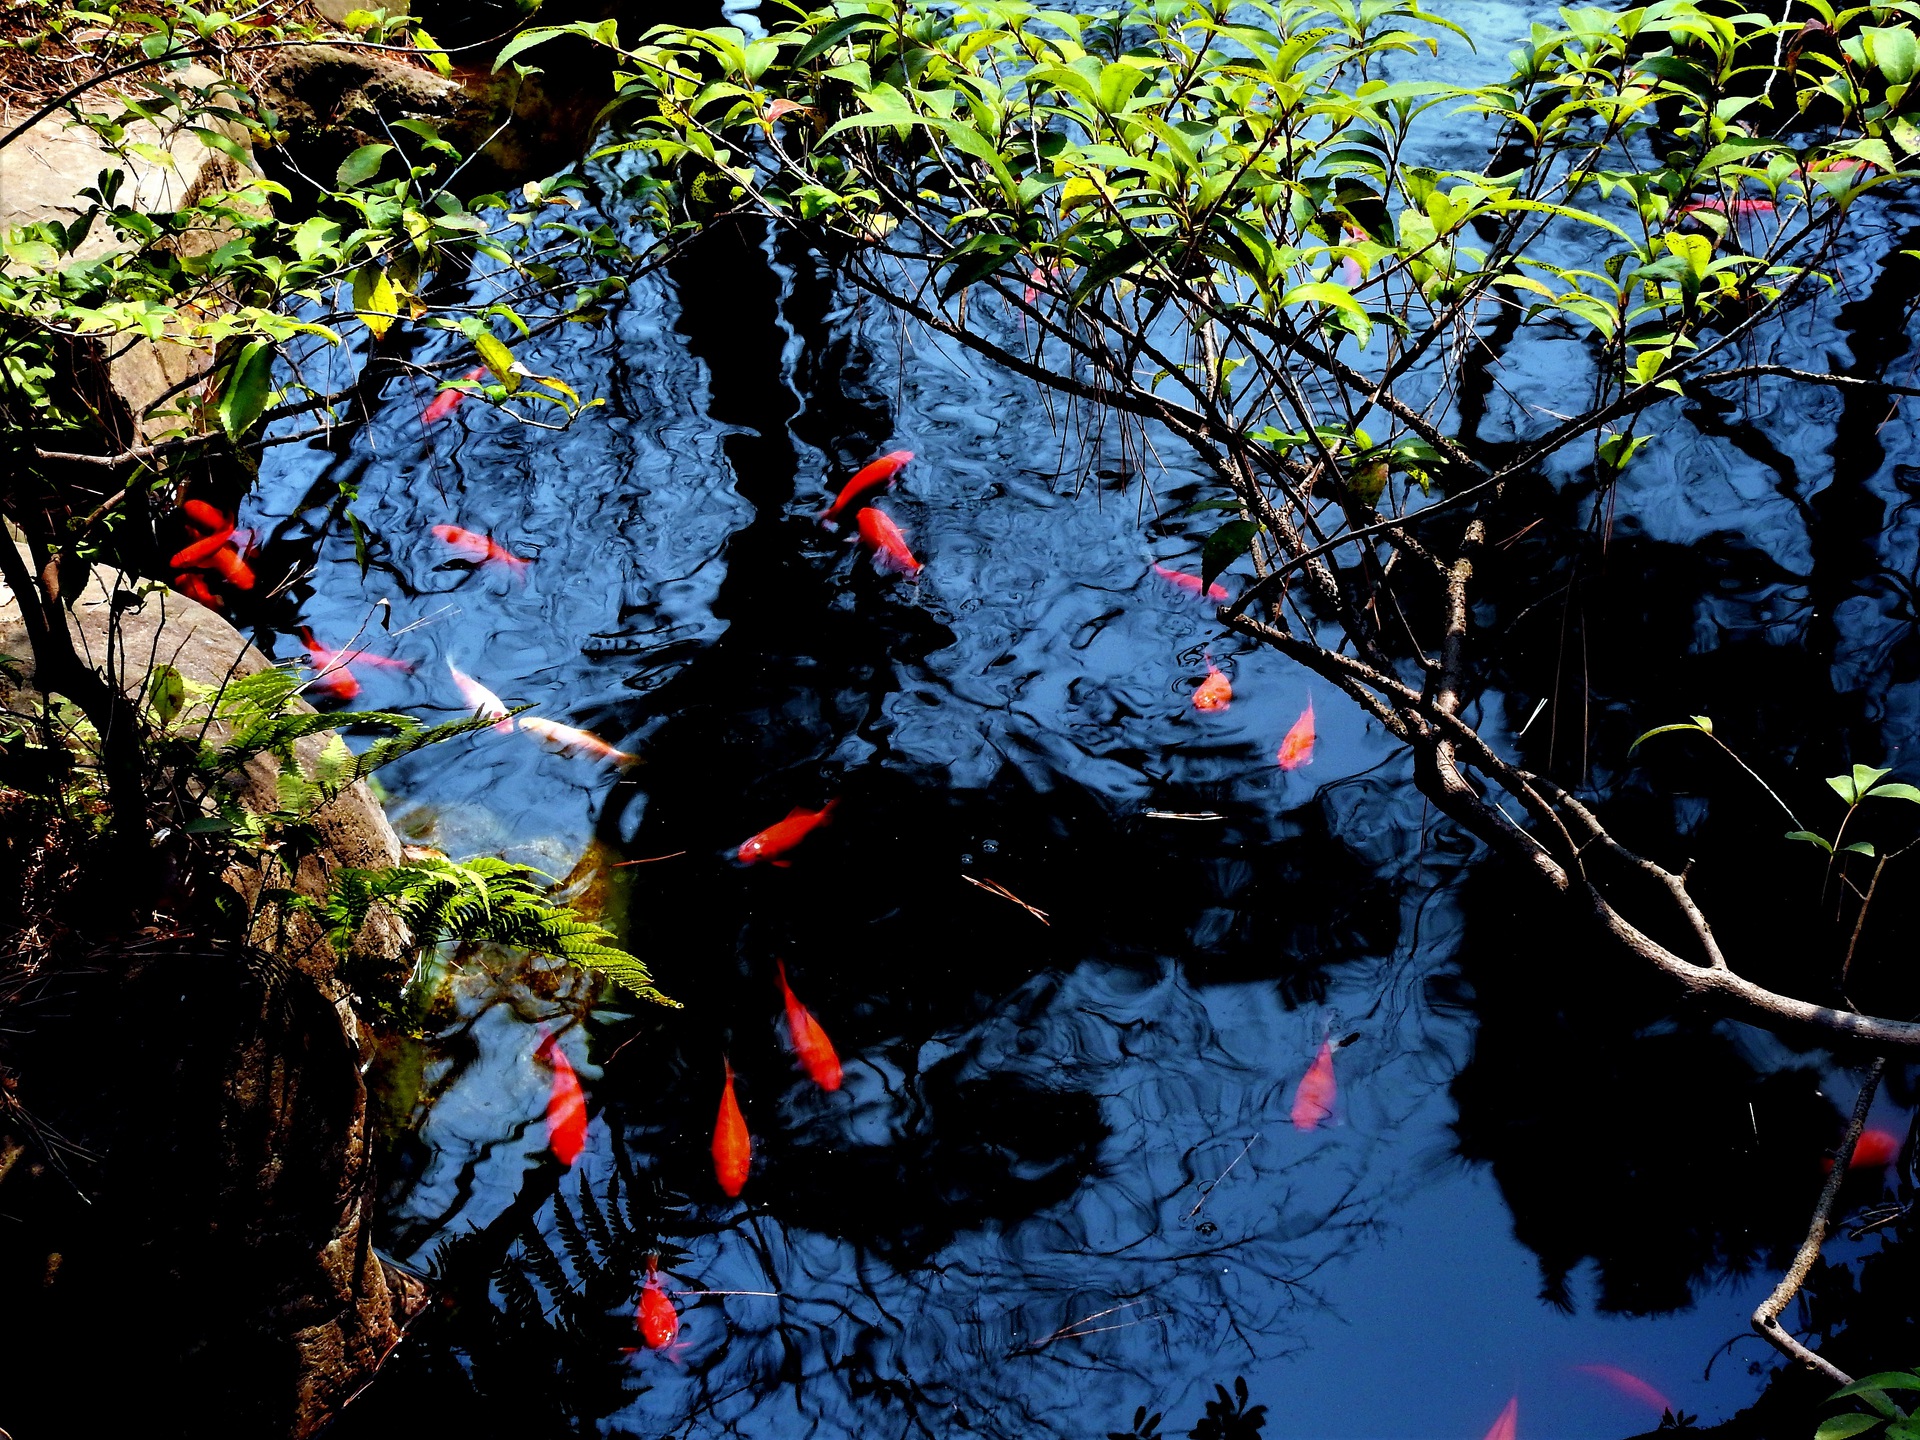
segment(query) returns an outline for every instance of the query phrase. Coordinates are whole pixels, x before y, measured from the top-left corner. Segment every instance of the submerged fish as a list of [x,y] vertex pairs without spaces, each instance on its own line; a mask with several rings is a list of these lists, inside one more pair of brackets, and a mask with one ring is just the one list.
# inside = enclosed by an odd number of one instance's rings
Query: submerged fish
[[[424,410],[422,416],[423,426],[430,426],[449,416],[469,392],[458,387],[439,390]],[[478,382],[488,373],[486,367],[482,366],[469,370],[461,378],[468,381]]]
[[622,764],[633,763],[637,757],[614,747],[590,732],[535,716],[523,716],[518,719],[519,728],[530,731],[565,752],[582,754],[592,758]]
[[492,728],[499,733],[511,733],[515,725],[504,703],[491,691],[458,669],[449,658],[447,666],[453,680],[471,711],[499,721]]
[[1295,1128],[1303,1131],[1315,1129],[1331,1118],[1337,1095],[1332,1044],[1324,1039],[1317,1056],[1297,1087],[1291,1110],[1291,1120]]
[[804,841],[815,829],[830,823],[839,800],[831,799],[819,811],[808,811],[798,806],[794,807],[784,819],[754,835],[738,847],[735,857],[740,863],[750,865],[764,860],[779,868],[787,868],[792,862],[781,857]]
[[[1883,1129],[1871,1128],[1863,1130],[1855,1144],[1849,1163],[1849,1170],[1874,1169],[1883,1168],[1898,1159],[1902,1146],[1901,1137]],[[1832,1157],[1823,1159],[1823,1169],[1830,1173],[1834,1163]]]
[[1205,598],[1218,603],[1225,603],[1230,597],[1225,588],[1216,582],[1203,588],[1201,578],[1154,563],[1152,570],[1164,580],[1198,597],[1204,593]]
[[1571,1368],[1600,1380],[1624,1395],[1643,1402],[1657,1412],[1666,1412],[1674,1408],[1665,1395],[1645,1380],[1621,1368],[1603,1364],[1579,1364]]
[[649,1256],[647,1264],[647,1275],[636,1311],[636,1324],[644,1344],[650,1349],[663,1349],[672,1343],[679,1333],[680,1321],[671,1299],[665,1292],[659,1278],[657,1257]]
[[790,1044],[811,1077],[824,1091],[837,1091],[842,1084],[842,1067],[830,1039],[809,1010],[798,1000],[790,986],[783,961],[777,961],[778,978],[783,995]]
[[1484,1440],[1518,1440],[1517,1423],[1517,1413],[1518,1405],[1517,1396],[1513,1396],[1509,1401],[1487,1434]]
[[923,566],[912,554],[905,535],[891,519],[878,509],[868,507],[860,510],[857,519],[860,542],[873,553],[876,569],[891,569],[909,576],[917,576]]
[[819,517],[820,523],[834,523],[848,510],[860,505],[873,496],[890,489],[899,473],[914,457],[914,451],[901,450],[889,453],[869,463],[852,476],[831,505]]
[[173,587],[181,593],[208,608],[216,610],[222,608],[218,599],[213,593],[200,575],[191,572],[177,573],[173,578]]
[[517,574],[523,574],[531,561],[510,552],[489,537],[453,525],[442,524],[431,527],[431,533],[463,558],[477,565],[497,563],[505,566]]
[[1217,668],[1209,664],[1207,676],[1193,693],[1192,702],[1194,708],[1203,712],[1225,711],[1229,707],[1233,697],[1232,686],[1227,676]]
[[412,672],[412,662],[392,657],[375,655],[363,650],[330,651],[316,640],[310,627],[302,627],[298,632],[316,667],[323,669],[336,662],[343,664],[363,664],[381,668]]
[[553,1075],[546,1115],[550,1151],[566,1166],[571,1167],[584,1151],[588,1121],[584,1095],[576,1073],[566,1055],[552,1035],[546,1035],[536,1049],[535,1055],[551,1067]]
[[171,568],[178,570],[211,567],[215,553],[227,545],[236,532],[232,524],[224,524],[210,534],[196,540],[175,553],[168,562]]
[[711,1147],[717,1181],[728,1197],[738,1197],[746,1182],[751,1164],[751,1142],[736,1095],[730,1061],[725,1066],[725,1082]]
[[236,589],[249,590],[255,586],[255,574],[238,550],[230,542],[212,552],[206,566],[213,569]]
[[1312,762],[1315,737],[1314,711],[1310,698],[1306,707],[1283,739],[1277,755],[1277,763],[1282,770],[1291,771]]
[[182,502],[180,508],[187,521],[199,528],[210,531],[230,527],[231,519],[210,503],[196,499],[189,499]]

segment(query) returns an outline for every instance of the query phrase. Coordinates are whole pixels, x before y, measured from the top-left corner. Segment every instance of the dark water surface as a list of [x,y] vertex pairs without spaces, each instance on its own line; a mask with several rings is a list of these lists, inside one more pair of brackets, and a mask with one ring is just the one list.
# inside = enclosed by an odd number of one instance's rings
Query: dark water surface
[[[396,1044],[378,1073],[388,1104],[386,1247],[442,1277],[445,1295],[345,1428],[358,1436],[457,1426],[469,1434],[1100,1436],[1146,1405],[1183,1434],[1216,1384],[1243,1375],[1274,1436],[1479,1438],[1516,1391],[1526,1437],[1621,1437],[1654,1427],[1659,1410],[1578,1366],[1618,1366],[1711,1423],[1753,1401],[1768,1354],[1744,1324],[1803,1225],[1853,1082],[1821,1056],[1693,1014],[1591,947],[1426,810],[1402,755],[1347,702],[1277,655],[1244,649],[1150,565],[1194,566],[1210,481],[1166,442],[1145,463],[1017,382],[847,297],[803,253],[723,234],[632,295],[605,326],[551,336],[522,355],[608,403],[561,434],[519,427],[475,400],[423,432],[428,387],[391,389],[372,423],[332,450],[273,451],[248,520],[318,566],[260,631],[277,655],[299,656],[298,624],[416,660],[413,675],[367,669],[360,703],[451,716],[465,709],[445,667],[645,757],[627,773],[490,732],[386,772],[398,825],[419,842],[597,876],[586,893],[685,1010],[624,1006],[545,966],[473,955],[440,988],[427,1045]],[[1507,637],[1478,719],[1499,737],[1551,702],[1515,749],[1691,847],[1740,954],[1792,948],[1772,900],[1807,878],[1768,815],[1696,756],[1623,769],[1635,733],[1706,710],[1769,772],[1809,785],[1853,759],[1896,765],[1914,729],[1913,505],[1905,418],[1764,391],[1745,420],[1678,404],[1602,530],[1572,484],[1489,593]],[[1836,302],[1792,338],[1818,368],[1905,355],[1912,217],[1886,208]],[[896,447],[917,453],[887,508],[927,565],[918,582],[882,575],[814,518],[853,467]],[[588,1149],[568,1172],[546,1153],[541,1027],[557,1032],[589,1095]],[[845,1088],[822,1094],[782,1043],[776,958],[840,1049]],[[720,1194],[707,1151],[729,1055],[756,1153],[741,1203]],[[673,1290],[774,1293],[679,1298],[683,1348],[636,1354],[632,1309],[652,1253]],[[731,848],[798,805],[839,809],[785,869],[731,865]],[[1334,1124],[1302,1133],[1288,1119],[1294,1088],[1323,1039],[1345,1035]],[[538,557],[524,580],[458,562],[428,531],[451,522]],[[1311,767],[1280,772],[1274,748],[1310,698],[1321,738]],[[330,508],[343,484],[376,540],[366,577]],[[1233,708],[1207,716],[1188,703],[1209,657],[1233,676]],[[962,877],[994,880],[1049,913],[1049,926]],[[1520,11],[1481,6],[1478,33],[1519,34]],[[1545,344],[1509,363],[1555,364]]]

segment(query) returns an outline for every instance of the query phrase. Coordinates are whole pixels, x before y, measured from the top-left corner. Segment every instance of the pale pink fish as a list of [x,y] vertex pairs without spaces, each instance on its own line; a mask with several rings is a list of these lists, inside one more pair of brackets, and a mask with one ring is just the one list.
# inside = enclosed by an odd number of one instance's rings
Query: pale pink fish
[[1575,1370],[1601,1380],[1622,1394],[1645,1403],[1654,1411],[1663,1413],[1674,1408],[1664,1394],[1648,1382],[1626,1370],[1606,1364],[1580,1364],[1573,1366]]
[[1518,1401],[1515,1395],[1509,1401],[1487,1434],[1484,1440],[1518,1440],[1517,1423]]
[[1331,1118],[1337,1096],[1332,1047],[1330,1041],[1323,1041],[1316,1058],[1297,1086],[1291,1112],[1291,1120],[1296,1129],[1305,1131],[1317,1128]]
[[614,747],[590,732],[536,716],[521,716],[517,722],[520,728],[533,733],[566,753],[579,753],[595,759],[622,764],[633,763],[637,757]]
[[514,723],[507,708],[497,695],[458,669],[449,658],[447,665],[453,680],[470,709],[478,714],[498,720],[492,728],[499,733],[512,733]]

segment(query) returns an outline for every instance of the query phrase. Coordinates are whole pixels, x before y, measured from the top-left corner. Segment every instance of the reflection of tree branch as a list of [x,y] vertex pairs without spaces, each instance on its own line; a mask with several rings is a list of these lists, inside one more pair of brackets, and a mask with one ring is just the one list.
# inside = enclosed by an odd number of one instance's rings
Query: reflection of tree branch
[[1874,1060],[1857,1098],[1849,1124],[1815,1208],[1807,1234],[1782,1280],[1751,1316],[1754,1330],[1786,1356],[1842,1385],[1852,1384],[1852,1377],[1801,1343],[1779,1323],[1778,1316],[1797,1294],[1818,1258],[1827,1233],[1833,1207],[1848,1173],[1851,1160],[1886,1064],[1884,1057]]

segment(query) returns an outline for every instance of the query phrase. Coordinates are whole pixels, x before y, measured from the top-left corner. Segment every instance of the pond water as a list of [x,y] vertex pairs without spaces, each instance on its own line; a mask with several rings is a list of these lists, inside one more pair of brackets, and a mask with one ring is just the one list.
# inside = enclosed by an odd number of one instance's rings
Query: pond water
[[[386,1250],[439,1278],[443,1297],[341,1429],[370,1436],[455,1424],[477,1434],[1094,1436],[1126,1429],[1142,1404],[1183,1434],[1218,1385],[1243,1377],[1272,1437],[1479,1437],[1516,1393],[1525,1437],[1620,1437],[1655,1428],[1660,1397],[1711,1424],[1754,1401],[1772,1361],[1745,1321],[1800,1233],[1853,1082],[1822,1055],[1672,1007],[1640,974],[1591,974],[1586,944],[1427,809],[1398,750],[1350,704],[1277,655],[1247,649],[1151,567],[1195,568],[1210,480],[1166,443],[1143,458],[1013,379],[849,298],[804,252],[738,233],[713,237],[593,327],[548,336],[522,355],[607,403],[562,433],[524,428],[473,400],[424,428],[428,387],[391,387],[371,421],[328,447],[272,450],[246,519],[312,576],[256,618],[269,652],[298,659],[298,629],[413,660],[413,672],[363,669],[361,704],[448,718],[467,709],[447,668],[643,757],[628,770],[488,731],[385,772],[395,821],[416,842],[567,873],[684,1010],[627,1004],[542,965],[471,955],[439,990],[423,1042],[395,1042],[382,1060]],[[1755,765],[1812,782],[1850,758],[1896,764],[1914,726],[1911,566],[1904,417],[1764,391],[1747,421],[1678,405],[1618,499],[1605,547],[1573,490],[1489,596],[1508,637],[1477,714],[1514,747],[1692,845],[1738,939],[1775,942],[1764,907],[1793,859],[1740,859],[1779,828],[1721,776],[1623,766],[1638,731],[1703,709],[1742,731]],[[1887,206],[1836,303],[1792,339],[1810,355],[1885,365],[1906,349],[1911,216]],[[816,517],[851,470],[896,448],[915,452],[887,508],[926,565],[917,581],[883,574]],[[548,1153],[546,1035],[564,1049],[587,1095],[586,1148],[569,1168]],[[822,1092],[786,1047],[776,961],[839,1050],[845,1084]],[[755,1148],[740,1199],[721,1193],[708,1152],[728,1061]],[[785,814],[839,802],[786,868],[733,864],[733,848]],[[652,1255],[682,1319],[672,1350],[641,1347],[632,1317]],[[1295,1090],[1324,1041],[1342,1038],[1328,1123],[1297,1128]],[[431,532],[453,523],[534,559],[523,574],[464,562]],[[1281,771],[1275,746],[1310,701],[1319,735],[1310,766]],[[333,508],[343,485],[374,540],[365,574]],[[1232,676],[1232,708],[1203,714],[1190,701],[1210,662]],[[1476,34],[1520,34],[1524,11],[1479,5]]]

